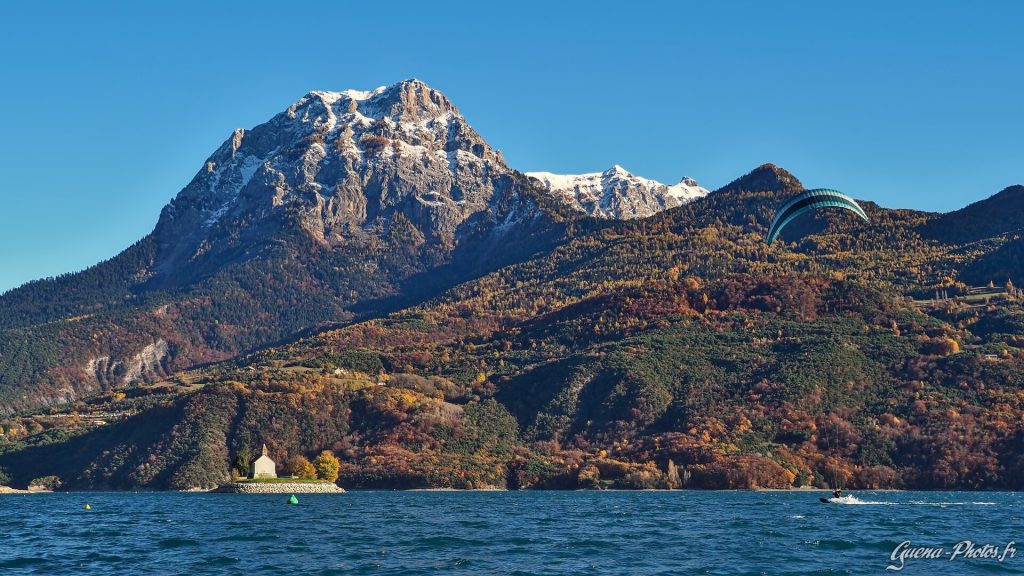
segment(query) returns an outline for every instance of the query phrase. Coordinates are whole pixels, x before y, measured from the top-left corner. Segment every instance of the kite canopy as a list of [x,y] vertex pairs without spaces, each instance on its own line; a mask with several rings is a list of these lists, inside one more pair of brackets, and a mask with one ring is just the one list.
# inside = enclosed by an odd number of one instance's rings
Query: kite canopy
[[830,189],[810,189],[792,198],[776,211],[765,241],[770,245],[778,237],[782,230],[795,218],[808,211],[831,207],[842,208],[853,212],[866,222],[870,220],[860,206],[850,197],[838,191]]

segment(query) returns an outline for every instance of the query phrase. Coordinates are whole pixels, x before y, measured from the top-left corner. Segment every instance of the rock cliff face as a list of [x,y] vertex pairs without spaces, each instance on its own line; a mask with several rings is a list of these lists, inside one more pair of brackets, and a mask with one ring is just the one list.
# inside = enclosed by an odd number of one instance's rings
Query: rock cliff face
[[171,356],[170,346],[166,340],[158,339],[157,341],[144,347],[136,355],[126,358],[116,358],[112,359],[109,355],[91,358],[85,366],[85,376],[89,379],[94,379],[99,388],[105,388],[129,385],[144,381],[151,380],[167,376],[169,372],[165,364],[166,360]]

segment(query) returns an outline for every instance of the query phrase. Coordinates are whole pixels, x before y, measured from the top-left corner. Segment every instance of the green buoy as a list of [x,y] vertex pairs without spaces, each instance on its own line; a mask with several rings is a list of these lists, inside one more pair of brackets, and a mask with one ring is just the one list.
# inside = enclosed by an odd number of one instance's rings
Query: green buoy
[[294,495],[292,495],[289,500],[288,503],[291,505],[296,505],[299,503],[297,497]]

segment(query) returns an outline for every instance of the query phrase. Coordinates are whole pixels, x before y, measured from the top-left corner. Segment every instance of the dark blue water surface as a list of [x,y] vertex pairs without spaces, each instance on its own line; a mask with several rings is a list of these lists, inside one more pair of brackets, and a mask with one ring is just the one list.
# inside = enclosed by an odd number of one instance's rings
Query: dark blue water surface
[[[0,573],[72,574],[772,574],[1024,574],[1024,496],[1014,493],[863,492],[856,495],[864,505],[820,504],[818,492],[673,492],[353,492],[335,495],[299,495],[299,506],[287,506],[288,495],[77,493],[0,495]],[[949,551],[962,539],[1002,547],[1016,540],[1021,551],[1001,562],[976,558],[907,560],[903,572],[886,571],[893,549],[904,540]]]

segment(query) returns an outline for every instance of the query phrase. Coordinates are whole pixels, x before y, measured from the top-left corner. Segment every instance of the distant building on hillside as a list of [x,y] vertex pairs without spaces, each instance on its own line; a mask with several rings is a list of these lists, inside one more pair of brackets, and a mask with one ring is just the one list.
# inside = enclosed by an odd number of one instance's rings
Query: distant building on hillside
[[276,464],[268,455],[268,451],[267,446],[263,443],[261,456],[251,463],[249,473],[249,477],[253,479],[268,478],[276,478]]

